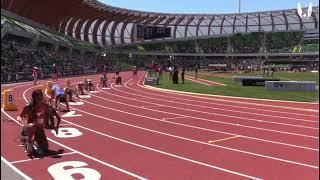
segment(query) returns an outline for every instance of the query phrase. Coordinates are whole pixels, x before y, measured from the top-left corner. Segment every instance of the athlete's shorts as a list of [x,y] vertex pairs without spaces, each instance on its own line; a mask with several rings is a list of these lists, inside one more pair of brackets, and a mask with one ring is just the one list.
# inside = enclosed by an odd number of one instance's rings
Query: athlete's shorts
[[61,102],[66,102],[66,98],[64,94],[60,94],[58,95],[57,95],[56,99],[57,97],[60,101]]

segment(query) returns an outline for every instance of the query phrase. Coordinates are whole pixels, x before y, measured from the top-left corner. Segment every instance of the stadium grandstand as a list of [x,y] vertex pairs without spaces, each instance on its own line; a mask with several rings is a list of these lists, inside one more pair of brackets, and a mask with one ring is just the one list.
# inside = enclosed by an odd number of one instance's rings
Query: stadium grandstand
[[[239,0],[239,13],[186,14],[144,11],[118,7],[96,0],[1,0],[1,179],[91,179],[169,179],[252,179],[256,180],[267,179],[319,179],[319,5],[313,6],[292,9],[284,5],[280,10],[241,12]],[[255,9],[259,1],[251,1],[249,5]],[[214,1],[226,7],[224,1]],[[279,6],[268,1],[274,8]],[[184,8],[182,3],[179,8]]]

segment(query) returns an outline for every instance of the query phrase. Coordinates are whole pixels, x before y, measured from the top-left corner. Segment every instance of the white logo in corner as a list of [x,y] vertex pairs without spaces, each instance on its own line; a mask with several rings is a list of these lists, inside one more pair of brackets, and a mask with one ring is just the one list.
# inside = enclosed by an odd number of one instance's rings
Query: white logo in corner
[[309,6],[307,12],[308,13],[304,13],[301,7],[300,1],[298,4],[297,10],[298,14],[301,18],[302,19],[307,18],[307,19],[311,16],[312,12],[312,4],[310,1]]

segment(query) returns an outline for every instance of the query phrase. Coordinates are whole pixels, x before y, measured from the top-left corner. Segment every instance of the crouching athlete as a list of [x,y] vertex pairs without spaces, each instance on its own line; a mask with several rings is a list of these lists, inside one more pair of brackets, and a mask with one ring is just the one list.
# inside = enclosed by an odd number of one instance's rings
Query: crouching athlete
[[90,91],[94,91],[94,85],[91,79],[84,78],[84,83],[83,81],[84,88],[85,90]]
[[43,94],[41,89],[39,89],[32,92],[32,99],[30,103],[26,106],[24,108],[20,115],[16,119],[23,125],[23,129],[22,130],[21,135],[27,137],[26,142],[24,142],[25,149],[28,154],[30,155],[34,153],[34,149],[33,145],[35,145],[40,148],[43,152],[48,152],[48,143],[47,138],[45,134],[44,127],[44,123],[46,116],[48,116],[49,105],[48,104],[44,102],[44,99]]
[[78,101],[80,101],[80,98],[78,94],[78,91],[73,89],[69,80],[67,80],[66,83],[66,87],[64,89],[66,95],[68,100],[68,102],[75,102],[73,98],[73,94],[74,95],[78,98]]
[[105,73],[104,72],[103,76],[100,77],[100,81],[98,86],[101,87],[102,86],[103,87],[107,87],[107,74]]
[[76,87],[76,91],[78,95],[85,95],[84,90],[84,83],[82,82],[78,82]]
[[[50,105],[48,109],[47,115],[45,119],[45,128],[50,129],[54,129],[57,135],[58,133],[58,129],[61,121],[61,117],[60,116],[52,106]],[[57,124],[55,127],[55,116],[57,120]]]
[[58,110],[58,106],[60,103],[61,102],[65,102],[67,107],[67,111],[71,111],[69,109],[69,105],[67,95],[65,91],[58,85],[60,84],[54,84],[52,89],[53,91],[51,96],[50,103],[54,98],[55,100],[55,110]]

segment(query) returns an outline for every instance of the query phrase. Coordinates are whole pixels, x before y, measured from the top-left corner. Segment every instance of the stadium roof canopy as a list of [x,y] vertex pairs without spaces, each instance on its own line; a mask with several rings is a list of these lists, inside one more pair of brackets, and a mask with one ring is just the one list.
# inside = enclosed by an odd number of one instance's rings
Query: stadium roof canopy
[[[158,13],[139,11],[120,8],[107,5],[95,0],[58,0],[50,1],[28,0],[3,0],[1,3],[2,8],[55,29],[65,34],[103,47],[129,44],[137,42],[136,36],[136,25],[169,27],[171,32],[169,39],[178,38],[185,38],[214,36],[241,33],[279,31],[314,30],[319,28],[319,7],[313,7],[312,12],[309,18],[305,17],[301,18],[296,9],[235,14],[178,14]],[[302,8],[303,14],[307,15],[307,8]]]

